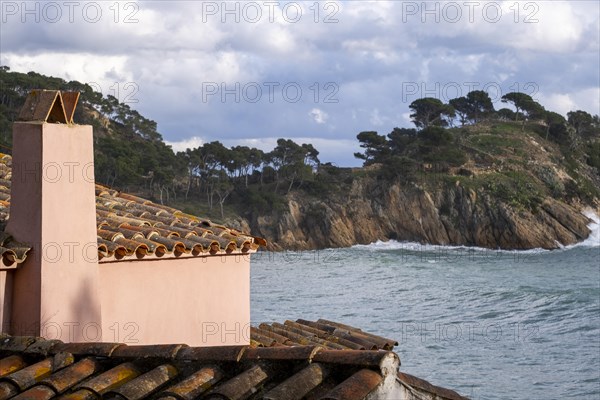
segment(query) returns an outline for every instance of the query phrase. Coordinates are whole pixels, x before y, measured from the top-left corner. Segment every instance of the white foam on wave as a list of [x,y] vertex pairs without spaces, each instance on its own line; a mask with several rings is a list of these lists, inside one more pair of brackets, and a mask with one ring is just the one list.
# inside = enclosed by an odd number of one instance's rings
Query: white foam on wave
[[600,217],[592,210],[587,209],[582,213],[592,221],[588,226],[591,232],[587,239],[579,243],[572,245],[566,247],[566,248],[581,247],[579,246],[588,247],[600,247]]
[[[517,253],[539,253],[553,251],[539,248],[524,250],[511,250],[493,249],[471,246],[459,246],[441,245],[423,244],[416,242],[400,242],[395,240],[383,241],[379,240],[375,242],[367,245],[355,245],[351,248],[372,251],[386,251],[395,250],[418,251],[438,251],[443,250],[450,251],[454,250],[459,251],[471,251]],[[582,213],[592,221],[588,226],[591,232],[588,238],[581,242],[571,245],[560,248],[565,250],[577,247],[600,247],[600,218],[593,210],[586,210]]]
[[523,253],[537,253],[549,251],[542,248],[525,250],[513,250],[493,249],[473,246],[455,245],[442,245],[424,244],[416,242],[402,242],[394,240],[384,241],[379,240],[375,242],[367,245],[355,245],[351,248],[370,251],[388,251],[399,250],[412,251],[449,252],[469,252],[473,251],[478,252],[493,252],[512,253],[516,252]]
[[480,253],[524,253],[539,254],[537,253],[551,251],[539,248],[524,250],[515,250],[493,249],[481,247],[459,245],[461,246],[447,245],[441,245],[423,244],[415,242],[401,242],[394,240],[388,241],[379,241],[366,245],[358,245],[352,246],[352,248],[370,251],[387,251],[400,250],[418,252],[425,251],[440,254],[446,254],[449,256],[453,253],[460,253],[460,254],[473,252]]

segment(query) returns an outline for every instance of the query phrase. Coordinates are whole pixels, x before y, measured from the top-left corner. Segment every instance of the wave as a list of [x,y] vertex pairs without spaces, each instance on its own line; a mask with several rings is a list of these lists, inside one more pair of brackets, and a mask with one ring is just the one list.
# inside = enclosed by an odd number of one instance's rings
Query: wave
[[461,245],[444,245],[424,244],[416,242],[402,242],[394,240],[384,241],[378,240],[378,241],[365,245],[355,245],[350,248],[371,251],[391,251],[395,250],[416,251],[427,251],[436,252],[445,251],[468,252],[472,251],[477,252],[492,252],[513,253],[517,252],[522,253],[532,253],[536,254],[544,252],[549,252],[550,250],[539,248],[523,250],[514,250],[494,249],[482,247]]
[[[351,247],[354,249],[377,251],[390,251],[395,250],[418,251],[474,251],[487,252],[520,253],[531,253],[535,254],[556,251],[539,248],[524,250],[515,250],[493,249],[481,247],[460,245],[442,245],[424,244],[416,242],[398,241],[394,240],[384,241],[379,240],[368,245],[355,245]],[[581,242],[572,245],[562,246],[559,250],[567,250],[578,247],[600,247],[600,218],[593,210],[586,210],[582,213],[592,221],[588,226],[591,232],[587,239]]]
[[565,249],[569,249],[575,247],[600,247],[600,217],[592,210],[588,209],[583,211],[583,214],[587,217],[592,221],[588,226],[591,232],[587,239],[579,243],[567,246],[565,246]]

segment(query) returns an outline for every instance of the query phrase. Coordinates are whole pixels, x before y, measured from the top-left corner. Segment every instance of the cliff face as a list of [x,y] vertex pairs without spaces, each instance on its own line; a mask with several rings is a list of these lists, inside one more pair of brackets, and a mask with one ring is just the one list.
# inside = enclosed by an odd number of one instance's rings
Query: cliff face
[[600,211],[600,168],[589,163],[593,155],[592,138],[558,142],[550,140],[545,126],[534,123],[527,126],[508,122],[491,122],[449,130],[453,141],[432,146],[419,137],[407,137],[400,157],[389,156],[380,162],[365,163],[366,167],[319,171],[315,180],[319,181],[306,189],[291,191],[285,198],[285,207],[275,207],[266,213],[246,215],[247,228],[269,240],[272,249],[313,249],[349,246],[390,239],[441,245],[459,245],[506,249],[557,248],[584,240],[591,234],[587,226],[591,221],[581,213],[585,207]]
[[372,178],[364,177],[353,182],[347,190],[324,198],[302,196],[293,193],[288,196],[287,210],[252,218],[248,221],[252,234],[261,235],[269,240],[272,249],[313,249],[351,246],[358,243],[365,244],[380,240],[392,239],[444,245],[462,245],[509,249],[547,248],[551,249],[581,241],[589,235],[588,225],[590,221],[575,207],[549,197],[544,198],[533,210],[508,205],[492,197],[484,190],[467,189],[458,182],[432,190],[413,183],[383,184]]

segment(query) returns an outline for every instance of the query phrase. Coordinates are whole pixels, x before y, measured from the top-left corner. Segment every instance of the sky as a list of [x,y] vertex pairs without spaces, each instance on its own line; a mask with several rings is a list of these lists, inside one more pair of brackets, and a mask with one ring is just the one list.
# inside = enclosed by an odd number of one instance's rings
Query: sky
[[497,109],[507,106],[499,101],[502,95],[514,91],[525,92],[550,110],[563,114],[578,109],[600,115],[600,2],[596,1],[417,1],[85,1],[29,2],[0,0],[0,64],[20,72],[31,71],[87,83],[105,95],[111,94],[158,123],[158,130],[176,152],[218,139],[227,146],[246,145],[271,150],[279,137],[290,138],[299,143],[312,143],[320,152],[320,160],[342,166],[361,165],[352,153],[360,150],[356,135],[369,129],[386,135],[395,127],[411,127],[409,104],[420,97],[435,97],[444,101],[465,95],[472,90],[487,90]]

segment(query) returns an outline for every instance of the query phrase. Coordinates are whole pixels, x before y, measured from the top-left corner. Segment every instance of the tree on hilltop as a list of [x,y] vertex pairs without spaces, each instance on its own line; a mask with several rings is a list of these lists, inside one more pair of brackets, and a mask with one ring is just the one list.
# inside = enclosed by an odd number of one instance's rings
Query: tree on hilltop
[[567,113],[567,119],[569,124],[574,128],[577,135],[582,136],[591,128],[594,121],[594,119],[591,114],[581,110],[577,110],[575,111],[571,111]]
[[414,101],[408,106],[413,112],[410,116],[416,127],[422,129],[432,126],[447,126],[448,122],[447,118],[453,118],[455,114],[454,108],[450,105],[445,104],[437,98],[426,97]]
[[365,161],[365,165],[371,164],[380,160],[382,156],[388,155],[390,150],[388,141],[385,136],[379,134],[375,131],[363,131],[358,134],[357,138],[360,143],[360,147],[365,149],[364,153],[355,152],[354,156]]
[[494,109],[492,101],[487,92],[480,90],[469,92],[466,97],[464,96],[450,100],[449,103],[454,109],[459,118],[462,126],[469,122],[477,123],[487,118],[494,113]]
[[414,142],[415,138],[417,137],[417,133],[416,129],[412,128],[396,128],[387,135],[389,147],[392,155],[399,155],[403,154],[410,144]]
[[470,119],[469,116],[471,113],[471,105],[467,99],[465,96],[453,99],[448,102],[454,108],[462,126],[468,123]]
[[543,106],[538,103],[530,96],[524,93],[516,92],[512,92],[502,96],[501,101],[505,103],[511,103],[515,108],[515,121],[517,121],[519,116],[523,116],[526,120],[539,119],[543,119],[545,110]]
[[487,118],[494,113],[494,109],[492,101],[487,92],[480,90],[468,92],[466,99],[470,107],[468,117],[476,123],[477,123]]
[[561,137],[565,136],[566,132],[566,119],[561,115],[555,112],[550,111],[546,111],[544,117],[544,121],[546,125],[546,141],[550,133],[554,133],[554,136]]
[[317,167],[320,162],[318,158],[319,152],[310,144],[304,144],[300,145],[289,139],[283,139],[281,138],[277,140],[277,146],[269,153],[266,156],[275,169],[276,181],[275,192],[276,192],[282,179],[286,179],[289,183],[287,192],[289,193],[295,183],[299,183],[300,187],[305,180],[312,178],[313,172],[313,168]]
[[517,120],[517,113],[512,110],[508,108],[501,108],[496,112],[497,118],[503,121],[510,121]]

